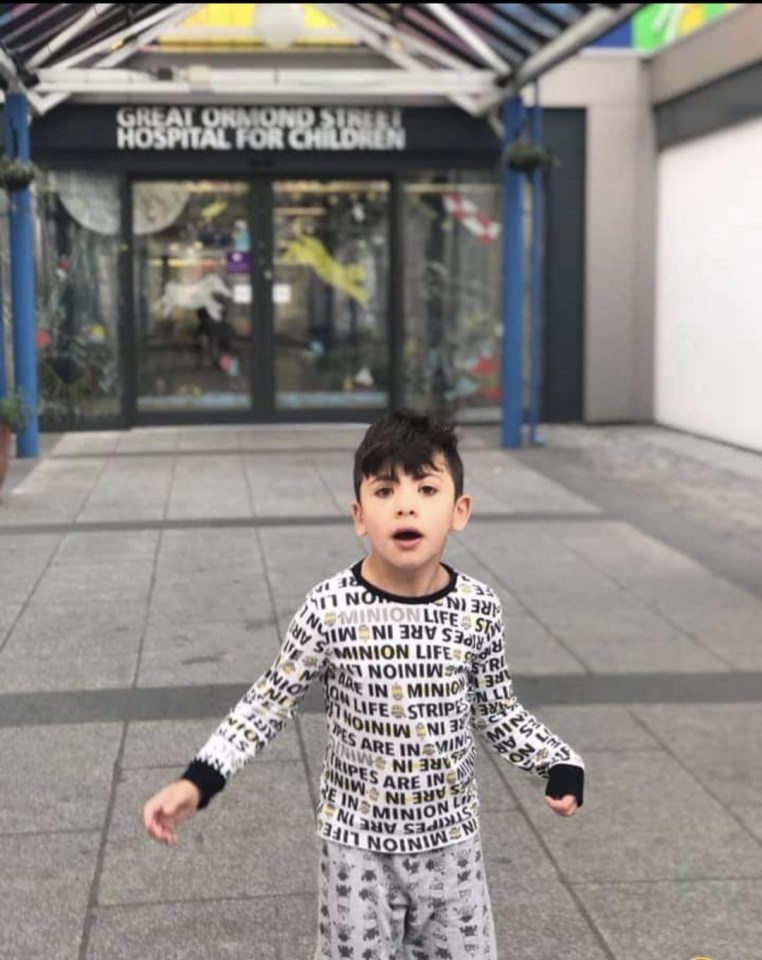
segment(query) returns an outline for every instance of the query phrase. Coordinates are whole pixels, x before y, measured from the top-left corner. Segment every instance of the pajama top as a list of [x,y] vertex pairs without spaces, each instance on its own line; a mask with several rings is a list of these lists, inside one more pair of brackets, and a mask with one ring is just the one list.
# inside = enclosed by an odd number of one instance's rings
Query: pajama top
[[409,853],[445,847],[478,832],[478,790],[474,772],[475,751],[474,728],[509,763],[549,781],[554,797],[573,792],[581,805],[584,764],[581,758],[516,700],[506,659],[500,599],[490,587],[448,566],[449,584],[426,597],[401,597],[381,591],[362,577],[362,560],[313,588],[292,620],[276,660],[234,707],[182,775],[199,786],[203,808],[236,772],[260,752],[294,714],[315,676],[321,678],[326,708],[327,739],[316,819],[318,836],[354,847],[384,853]]

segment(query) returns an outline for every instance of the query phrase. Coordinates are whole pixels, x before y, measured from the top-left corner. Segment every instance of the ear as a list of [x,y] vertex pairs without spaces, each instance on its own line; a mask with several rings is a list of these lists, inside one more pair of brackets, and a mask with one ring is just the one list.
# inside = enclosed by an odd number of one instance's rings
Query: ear
[[356,500],[352,502],[352,513],[354,529],[358,537],[364,537],[367,531],[363,520],[363,516],[361,504]]
[[452,529],[456,531],[461,531],[465,528],[471,513],[472,499],[469,495],[463,495],[455,501],[453,513]]

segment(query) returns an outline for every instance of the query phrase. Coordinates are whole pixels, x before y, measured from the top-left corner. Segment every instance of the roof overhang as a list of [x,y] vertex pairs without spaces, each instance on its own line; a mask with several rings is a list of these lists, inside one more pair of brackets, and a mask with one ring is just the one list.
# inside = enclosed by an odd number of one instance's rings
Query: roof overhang
[[0,4],[0,84],[6,88],[25,90],[36,113],[44,114],[67,98],[150,103],[213,101],[220,103],[261,101],[291,103],[384,103],[394,105],[425,102],[455,103],[473,116],[482,115],[631,16],[643,4],[439,4],[315,4],[355,41],[383,58],[384,69],[341,69],[340,59],[327,52],[324,66],[308,70],[297,69],[284,53],[284,67],[268,69],[210,66],[201,53],[197,64],[158,67],[154,70],[123,69],[125,62],[206,4],[104,4]]

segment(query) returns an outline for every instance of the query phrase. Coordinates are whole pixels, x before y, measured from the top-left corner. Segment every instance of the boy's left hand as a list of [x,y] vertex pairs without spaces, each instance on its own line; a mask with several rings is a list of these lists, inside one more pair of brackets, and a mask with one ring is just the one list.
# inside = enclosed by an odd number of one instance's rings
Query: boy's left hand
[[568,817],[574,815],[578,808],[576,799],[574,795],[568,794],[562,798],[558,799],[547,796],[544,798],[553,811],[562,816]]

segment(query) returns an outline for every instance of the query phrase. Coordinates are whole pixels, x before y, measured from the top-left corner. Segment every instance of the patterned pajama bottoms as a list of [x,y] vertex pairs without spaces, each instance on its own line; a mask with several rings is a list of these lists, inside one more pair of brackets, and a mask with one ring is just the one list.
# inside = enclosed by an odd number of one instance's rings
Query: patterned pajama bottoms
[[432,851],[409,854],[376,853],[324,840],[320,841],[318,940],[315,960],[497,960],[494,926],[479,833],[467,840]]

